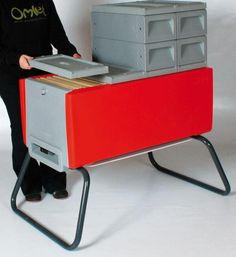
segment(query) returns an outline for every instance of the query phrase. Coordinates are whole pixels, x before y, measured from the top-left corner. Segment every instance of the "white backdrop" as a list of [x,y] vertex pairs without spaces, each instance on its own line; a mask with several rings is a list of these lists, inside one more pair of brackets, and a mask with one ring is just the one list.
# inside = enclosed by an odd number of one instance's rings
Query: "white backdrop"
[[[144,157],[107,166],[91,171],[92,185],[82,244],[81,252],[66,252],[14,215],[10,209],[9,201],[12,188],[15,182],[15,177],[11,165],[11,148],[9,123],[4,105],[0,99],[0,220],[0,239],[2,256],[10,257],[21,256],[25,257],[40,256],[49,257],[53,256],[62,257],[66,256],[97,257],[137,257],[141,256],[156,257],[177,257],[185,255],[189,257],[235,257],[236,247],[236,223],[235,219],[236,207],[236,157],[236,88],[235,84],[236,76],[236,0],[207,0],[208,20],[208,65],[214,68],[214,129],[206,136],[213,142],[230,181],[232,189],[231,195],[225,198],[185,184],[161,175],[154,174],[151,167],[146,164]],[[54,0],[58,11],[68,36],[85,59],[91,59],[90,11],[92,4],[111,3],[120,1],[84,0]],[[71,196],[67,201],[58,203],[48,196],[38,205],[31,205],[27,207],[51,226],[57,227],[57,219],[63,215],[67,218],[61,224],[60,228],[66,235],[71,233],[72,210],[70,205],[77,201],[77,192],[74,186],[76,179],[72,176],[68,176],[69,189]],[[206,163],[199,163],[194,149],[191,156],[187,158],[187,154],[193,149],[191,144],[176,166],[181,169],[183,164],[187,163],[193,170],[204,169]],[[160,154],[169,166],[176,157],[176,152],[169,151],[168,156]],[[69,227],[64,232],[64,225]],[[202,161],[207,159],[202,155]]]

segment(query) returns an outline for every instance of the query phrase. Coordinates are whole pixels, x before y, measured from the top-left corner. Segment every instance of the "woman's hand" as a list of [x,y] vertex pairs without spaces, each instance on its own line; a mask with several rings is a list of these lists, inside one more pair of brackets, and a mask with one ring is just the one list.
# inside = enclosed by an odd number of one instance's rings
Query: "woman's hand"
[[26,55],[21,55],[19,59],[19,64],[20,68],[27,70],[30,70],[32,68],[29,63],[29,61],[33,59],[33,57]]
[[73,53],[73,58],[81,58],[81,55],[77,53],[75,53],[74,55]]

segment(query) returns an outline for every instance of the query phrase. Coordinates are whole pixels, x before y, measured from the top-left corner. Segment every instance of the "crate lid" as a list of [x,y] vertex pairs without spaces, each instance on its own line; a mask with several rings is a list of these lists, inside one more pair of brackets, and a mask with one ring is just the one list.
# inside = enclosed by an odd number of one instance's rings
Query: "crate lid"
[[120,3],[111,4],[95,5],[91,11],[95,12],[114,13],[121,14],[146,15],[153,15],[158,14],[178,12],[185,11],[199,10],[204,9],[206,8],[206,4],[205,2],[183,1],[179,1],[151,0],[149,1],[140,1]]
[[35,68],[51,73],[64,77],[71,79],[75,78],[84,77],[103,74],[108,73],[108,67],[102,64],[85,60],[81,59],[77,59],[69,56],[58,54],[60,55],[53,55],[45,56],[34,58],[35,59],[29,61],[31,67]]

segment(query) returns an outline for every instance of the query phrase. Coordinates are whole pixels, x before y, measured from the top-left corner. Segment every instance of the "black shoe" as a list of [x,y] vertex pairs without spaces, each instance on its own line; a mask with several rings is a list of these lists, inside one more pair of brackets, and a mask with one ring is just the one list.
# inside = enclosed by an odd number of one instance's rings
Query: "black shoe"
[[53,197],[56,199],[64,199],[68,197],[68,195],[69,195],[67,190],[65,189],[61,189],[63,190],[54,191],[53,193]]
[[37,202],[41,201],[42,197],[41,199],[41,193],[30,193],[25,195],[25,200],[28,201],[33,202]]

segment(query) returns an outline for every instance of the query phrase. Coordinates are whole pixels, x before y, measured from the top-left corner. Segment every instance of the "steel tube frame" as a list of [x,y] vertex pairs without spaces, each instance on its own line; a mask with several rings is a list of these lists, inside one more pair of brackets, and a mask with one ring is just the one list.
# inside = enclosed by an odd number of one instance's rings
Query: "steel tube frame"
[[196,136],[192,136],[192,138],[201,142],[205,145],[210,153],[210,154],[215,165],[219,175],[223,183],[225,189],[221,189],[203,182],[187,176],[181,174],[166,168],[158,164],[155,159],[152,152],[149,152],[148,155],[150,161],[155,168],[159,171],[166,174],[173,176],[177,178],[196,185],[213,192],[219,194],[224,195],[228,195],[230,192],[231,188],[225,173],[221,164],[214,148],[210,141],[204,137],[200,135]]
[[[30,155],[27,153],[23,162],[19,175],[12,193],[11,200],[11,206],[14,212],[40,231],[67,250],[72,250],[76,248],[80,243],[82,235],[85,216],[87,203],[90,184],[90,177],[88,171],[83,167],[76,169],[78,171],[83,175],[84,182],[82,191],[82,195],[80,203],[80,208],[78,216],[78,220],[76,230],[74,241],[70,244],[65,241],[59,236],[54,233],[39,223],[21,210],[17,206],[16,199],[28,166],[30,159]],[[226,189],[221,189],[216,187],[192,178],[178,173],[174,171],[170,170],[159,165],[154,158],[153,152],[148,152],[148,156],[153,166],[158,170],[164,173],[175,177],[191,183],[221,195],[228,195],[230,192],[230,185],[217,155],[215,151],[213,146],[209,140],[199,134],[198,136],[192,136],[192,138],[201,142],[206,146],[210,154],[218,172],[225,188]]]
[[67,250],[72,250],[76,248],[79,244],[81,240],[82,235],[85,216],[87,203],[90,184],[90,178],[89,174],[85,168],[81,168],[75,169],[78,171],[82,173],[84,181],[83,186],[79,212],[74,241],[70,244],[63,240],[62,238],[51,231],[44,226],[39,223],[34,219],[21,210],[17,207],[16,199],[28,166],[29,165],[30,157],[28,153],[27,153],[24,160],[16,183],[12,193],[11,200],[11,206],[14,212],[24,219],[26,221],[39,230],[47,236]]

